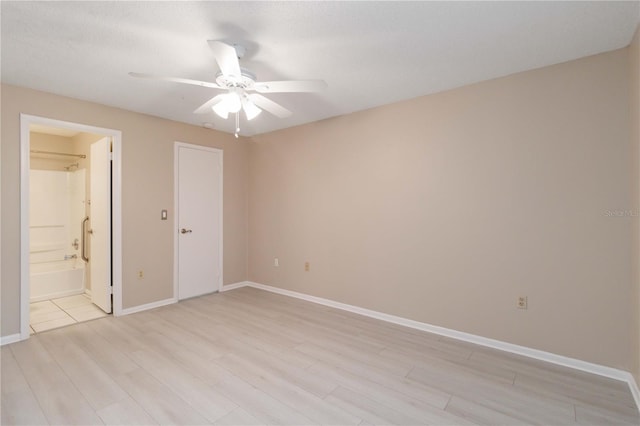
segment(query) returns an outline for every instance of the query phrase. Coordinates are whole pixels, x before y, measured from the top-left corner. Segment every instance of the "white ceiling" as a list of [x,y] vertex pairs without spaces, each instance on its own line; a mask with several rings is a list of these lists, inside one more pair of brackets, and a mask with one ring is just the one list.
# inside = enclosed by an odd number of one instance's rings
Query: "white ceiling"
[[290,118],[279,119],[265,112],[251,122],[241,124],[243,135],[253,135],[404,100],[526,70],[533,69],[627,46],[640,19],[639,1],[617,2],[190,2],[1,2],[1,82],[27,87],[197,125],[212,124],[213,128],[232,133],[234,126],[231,119],[225,121],[213,114],[197,115],[191,112],[218,92],[214,89],[165,82],[135,79],[127,75],[130,71],[212,81],[218,68],[206,41],[212,39],[244,44],[249,50],[240,64],[257,74],[259,80],[324,79],[330,87],[321,94],[272,94],[268,96],[294,112]]

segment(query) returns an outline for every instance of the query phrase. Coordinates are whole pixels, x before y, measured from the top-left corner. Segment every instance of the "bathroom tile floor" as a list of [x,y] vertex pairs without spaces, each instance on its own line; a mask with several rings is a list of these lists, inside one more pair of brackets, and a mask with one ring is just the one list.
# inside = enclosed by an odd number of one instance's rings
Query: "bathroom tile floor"
[[31,303],[30,306],[30,318],[31,334],[65,326],[76,323],[103,317],[108,315],[92,303],[90,298],[85,294],[77,295]]

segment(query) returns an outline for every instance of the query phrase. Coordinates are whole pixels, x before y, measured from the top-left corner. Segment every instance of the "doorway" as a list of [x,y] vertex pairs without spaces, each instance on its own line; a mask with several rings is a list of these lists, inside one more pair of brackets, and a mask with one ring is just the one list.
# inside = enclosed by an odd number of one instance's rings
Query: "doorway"
[[174,149],[175,211],[174,295],[179,300],[219,291],[222,286],[222,249],[223,151],[218,149],[176,142]]
[[117,315],[121,312],[121,183],[120,179],[121,161],[120,149],[121,135],[119,131],[21,114],[21,339],[25,339],[32,333],[99,317],[112,312]]

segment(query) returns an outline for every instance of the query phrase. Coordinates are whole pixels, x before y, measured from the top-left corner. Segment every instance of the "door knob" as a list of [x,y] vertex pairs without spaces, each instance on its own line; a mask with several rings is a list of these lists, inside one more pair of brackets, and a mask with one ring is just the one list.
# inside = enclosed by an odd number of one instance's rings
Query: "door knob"
[[180,232],[183,234],[189,233],[193,232],[191,231],[193,230],[189,229],[182,228]]

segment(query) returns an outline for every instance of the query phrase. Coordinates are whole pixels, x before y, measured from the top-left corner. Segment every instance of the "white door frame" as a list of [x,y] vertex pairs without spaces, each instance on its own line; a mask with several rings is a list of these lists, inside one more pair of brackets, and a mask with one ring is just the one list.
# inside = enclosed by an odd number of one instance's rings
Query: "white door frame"
[[173,297],[175,301],[179,300],[178,286],[179,282],[178,260],[179,258],[179,202],[178,185],[179,181],[178,166],[178,151],[180,147],[184,147],[194,149],[213,152],[219,152],[221,160],[221,173],[219,185],[220,196],[219,211],[220,218],[219,225],[219,254],[220,276],[218,287],[218,293],[222,290],[224,280],[223,277],[223,192],[223,177],[224,173],[223,156],[224,152],[222,149],[192,144],[176,141],[174,144],[174,260],[173,264],[174,276]]
[[36,124],[103,135],[112,137],[112,246],[113,258],[112,262],[113,306],[113,312],[115,316],[121,315],[122,311],[122,213],[121,209],[122,191],[122,180],[121,176],[122,164],[122,136],[121,131],[25,114],[20,114],[20,228],[21,236],[20,259],[20,340],[29,339],[29,305],[30,285],[29,262],[30,235],[29,231],[30,145],[30,125]]

